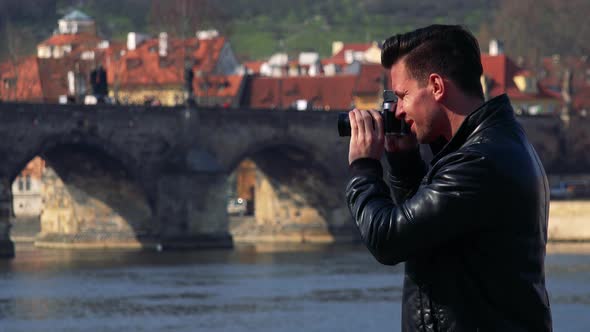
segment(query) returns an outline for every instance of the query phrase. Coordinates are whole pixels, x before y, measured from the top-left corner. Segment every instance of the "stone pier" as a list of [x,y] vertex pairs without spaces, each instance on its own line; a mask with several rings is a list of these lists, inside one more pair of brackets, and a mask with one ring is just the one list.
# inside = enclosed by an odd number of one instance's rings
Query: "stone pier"
[[590,200],[574,200],[572,201],[552,201],[550,205],[550,210],[548,236],[550,241],[559,241],[563,242],[574,241],[582,241],[586,242],[590,241]]
[[212,172],[205,172],[201,173],[165,175],[158,182],[158,201],[157,218],[160,222],[160,228],[158,232],[163,248],[176,249],[186,249],[220,247],[233,247],[233,241],[228,229],[228,218],[226,210],[226,190],[227,174]]
[[10,239],[9,235],[11,226],[10,221],[12,214],[12,205],[11,182],[9,178],[5,176],[4,177],[0,176],[0,257],[6,257],[11,258],[15,256],[14,247],[14,243]]

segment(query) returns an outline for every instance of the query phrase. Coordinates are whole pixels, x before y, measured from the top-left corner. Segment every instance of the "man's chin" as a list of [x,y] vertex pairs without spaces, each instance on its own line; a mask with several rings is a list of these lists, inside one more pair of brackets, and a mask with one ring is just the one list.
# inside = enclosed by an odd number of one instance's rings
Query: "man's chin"
[[414,124],[413,123],[410,129],[410,133],[415,137],[417,142],[420,144],[428,144],[432,143],[437,140],[437,136],[427,133],[422,132],[418,132]]
[[433,137],[425,135],[421,135],[417,133],[413,135],[417,136],[416,137],[417,142],[420,144],[430,144],[436,141],[437,139]]
[[412,129],[411,134],[416,137],[417,142],[420,144],[428,144],[428,140],[426,136],[416,132],[415,133]]

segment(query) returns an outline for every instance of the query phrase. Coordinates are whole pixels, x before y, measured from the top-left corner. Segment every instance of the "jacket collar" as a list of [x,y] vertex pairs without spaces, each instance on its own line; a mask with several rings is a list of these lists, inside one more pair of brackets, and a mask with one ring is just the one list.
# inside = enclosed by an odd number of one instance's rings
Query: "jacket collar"
[[485,123],[489,122],[493,119],[508,116],[514,114],[508,97],[506,94],[502,94],[487,101],[466,117],[455,134],[450,140],[433,158],[430,165],[433,165],[446,155],[456,150],[462,146],[472,134],[476,132],[476,129]]

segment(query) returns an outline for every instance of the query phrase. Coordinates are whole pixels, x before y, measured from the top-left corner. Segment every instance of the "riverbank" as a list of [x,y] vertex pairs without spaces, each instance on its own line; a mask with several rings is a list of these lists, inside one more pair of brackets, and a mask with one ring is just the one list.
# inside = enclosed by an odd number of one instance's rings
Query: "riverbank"
[[[312,244],[351,243],[359,239],[353,230],[335,233],[323,225],[257,225],[253,217],[230,217],[229,227],[234,243],[238,245],[242,243],[249,244],[253,243],[260,244],[289,244],[293,245],[305,243]],[[550,205],[549,226],[548,235],[549,241],[554,243],[583,242],[590,244],[590,200],[578,201],[552,201]],[[107,241],[85,244],[45,242],[39,241],[36,236],[40,229],[38,219],[36,222],[27,220],[26,222],[19,221],[11,232],[11,239],[16,243],[29,243],[38,242],[37,245],[54,248],[99,249],[113,248],[136,249],[149,249],[156,248],[159,243],[141,242],[132,239],[128,241]],[[556,250],[567,250],[565,246],[555,246]]]
[[550,241],[590,241],[590,200],[582,201],[552,201],[550,205],[549,223],[548,236]]
[[[336,237],[325,227],[312,227],[308,225],[273,225],[257,225],[253,217],[243,217],[239,218],[230,218],[230,230],[236,243],[330,243],[344,241],[353,241],[357,239],[349,233],[344,236]],[[577,200],[563,201],[551,201],[550,206],[548,237],[550,242],[590,242],[590,200]],[[559,246],[560,249],[567,246]]]

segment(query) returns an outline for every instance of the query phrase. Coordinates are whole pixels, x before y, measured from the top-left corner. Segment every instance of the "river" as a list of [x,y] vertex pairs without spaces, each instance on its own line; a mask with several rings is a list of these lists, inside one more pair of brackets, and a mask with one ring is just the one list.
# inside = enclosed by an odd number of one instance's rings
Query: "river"
[[[185,252],[121,251],[76,251],[39,249],[18,245],[15,260],[0,262],[0,331],[274,331],[399,331],[401,290],[403,266],[390,267],[379,265],[362,246],[289,247],[285,246],[253,247],[241,246],[233,250]],[[590,250],[587,243],[552,247],[546,261],[547,283],[551,298],[555,331],[587,331],[590,327]]]

